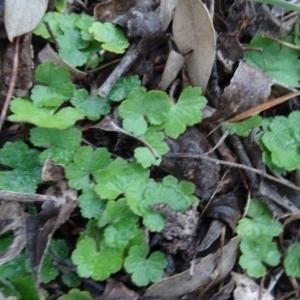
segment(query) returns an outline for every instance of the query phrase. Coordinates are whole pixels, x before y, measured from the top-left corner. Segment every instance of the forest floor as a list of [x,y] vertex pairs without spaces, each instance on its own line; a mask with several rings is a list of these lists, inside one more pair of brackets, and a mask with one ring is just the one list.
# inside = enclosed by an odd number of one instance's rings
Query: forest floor
[[113,0],[109,1],[75,0],[28,0],[24,1],[0,1],[0,148],[0,299],[118,300],[237,299],[300,299],[300,244],[299,240],[300,198],[300,112],[299,5],[295,3],[277,1],[286,8],[242,0],[231,1],[167,0]]

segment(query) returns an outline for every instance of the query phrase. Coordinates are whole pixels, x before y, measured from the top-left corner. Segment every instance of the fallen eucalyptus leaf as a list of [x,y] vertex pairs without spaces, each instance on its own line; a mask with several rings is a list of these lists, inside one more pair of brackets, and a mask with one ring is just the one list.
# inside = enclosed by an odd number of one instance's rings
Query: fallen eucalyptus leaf
[[175,42],[181,54],[186,55],[185,59],[189,78],[194,86],[202,87],[202,93],[204,94],[206,89],[207,83],[209,79],[215,56],[215,50],[216,44],[215,33],[209,13],[205,5],[200,0],[179,0],[175,12],[173,22],[173,33]]
[[15,37],[22,35],[31,31],[36,27],[44,15],[48,5],[48,0],[21,0],[17,1],[5,0],[5,13],[4,18],[6,31],[8,36],[8,39],[12,42]]

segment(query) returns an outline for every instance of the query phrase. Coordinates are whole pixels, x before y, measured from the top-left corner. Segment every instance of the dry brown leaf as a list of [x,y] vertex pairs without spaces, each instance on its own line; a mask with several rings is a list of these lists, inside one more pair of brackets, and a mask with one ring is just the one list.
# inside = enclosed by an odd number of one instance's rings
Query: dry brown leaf
[[239,273],[232,272],[232,275],[234,280],[236,284],[236,287],[234,291],[234,299],[237,300],[243,299],[244,300],[273,300],[274,298],[269,292],[264,289],[262,291],[260,297],[260,286],[254,281],[250,278],[242,274],[237,274]]
[[220,114],[220,118],[225,117],[229,117],[233,115],[254,107],[267,101],[268,98],[271,92],[271,87],[273,83],[272,79],[257,68],[249,65],[241,60],[239,66],[236,70],[233,77],[230,82],[230,85],[225,88],[223,94],[218,98],[217,103],[217,109]]
[[184,64],[185,59],[184,58],[181,54],[173,50],[172,50],[169,54],[168,58],[162,77],[160,85],[160,89],[163,91],[167,91],[166,90],[170,84],[174,81],[176,77],[182,68]]
[[14,38],[21,35],[25,33],[31,32],[38,24],[44,15],[48,5],[48,0],[19,0],[17,1],[5,0],[5,15],[4,17],[5,27],[8,37],[8,39],[12,42]]
[[[240,237],[239,236],[230,240],[230,241],[222,250],[221,262],[220,259],[220,250],[201,259],[194,267],[192,276],[190,269],[182,273],[163,280],[153,285],[146,291],[145,296],[152,297],[156,297],[167,300],[176,298],[186,294],[198,287],[216,284],[226,277],[235,264]],[[215,272],[217,272],[217,276],[214,283],[210,282],[210,278],[214,278]]]
[[173,31],[175,42],[181,54],[186,54],[192,52],[188,55],[186,55],[185,60],[187,65],[188,75],[193,85],[201,87],[204,94],[210,76],[215,56],[215,50],[216,44],[215,33],[209,13],[205,5],[200,0],[179,0],[175,12],[173,22]]
[[120,282],[118,282],[110,278],[107,281],[103,295],[95,299],[96,300],[137,300],[138,296],[135,292],[130,290]]

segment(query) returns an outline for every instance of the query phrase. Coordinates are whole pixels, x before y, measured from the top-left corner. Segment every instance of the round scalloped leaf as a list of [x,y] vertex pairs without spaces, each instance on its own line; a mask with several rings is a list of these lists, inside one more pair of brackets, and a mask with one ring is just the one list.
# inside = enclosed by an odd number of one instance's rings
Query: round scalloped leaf
[[300,145],[300,111],[294,111],[287,118],[282,116],[278,116],[272,119],[268,127],[268,130],[264,131],[259,141],[264,144],[262,145],[267,148],[271,155],[272,162],[277,166],[285,169],[289,171],[300,169],[300,155],[299,151]]
[[121,29],[116,27],[114,24],[107,22],[106,23],[94,22],[92,26],[89,28],[89,32],[93,35],[94,39],[102,43],[102,48],[108,51],[121,54],[125,52],[125,50],[129,45],[129,43]]

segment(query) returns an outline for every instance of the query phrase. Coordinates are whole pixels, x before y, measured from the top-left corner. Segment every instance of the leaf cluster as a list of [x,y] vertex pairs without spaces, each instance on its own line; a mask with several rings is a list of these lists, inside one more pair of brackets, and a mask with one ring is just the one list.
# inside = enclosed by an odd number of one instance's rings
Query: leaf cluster
[[300,115],[300,111],[293,111],[288,117],[280,116],[263,120],[263,130],[259,137],[259,141],[263,151],[263,157],[264,163],[270,167],[276,172],[280,174],[284,173],[286,171],[292,171],[300,168],[300,154],[299,150],[300,144],[300,128],[299,130]]
[[246,217],[240,220],[236,229],[237,233],[241,235],[240,249],[242,253],[239,260],[240,266],[246,270],[249,276],[256,278],[263,277],[266,273],[266,265],[273,266],[277,266],[280,262],[281,255],[276,244],[273,240],[273,238],[279,235],[282,231],[282,224],[278,221],[274,221],[270,212],[264,204],[259,199],[252,199],[250,202]]
[[[136,284],[141,286],[160,279],[163,275],[163,269],[166,265],[166,261],[161,253],[153,254],[147,259],[149,248],[146,243],[145,237],[140,225],[141,218],[144,225],[148,227],[150,231],[161,231],[164,226],[164,220],[161,213],[152,209],[153,205],[164,203],[176,210],[185,210],[198,199],[193,195],[194,189],[193,184],[183,181],[178,183],[177,179],[171,176],[166,176],[160,184],[149,177],[149,170],[144,169],[141,165],[135,162],[130,163],[120,158],[111,161],[109,154],[105,148],[99,148],[94,150],[88,146],[83,146],[74,155],[74,162],[66,167],[66,175],[71,186],[83,190],[80,199],[80,206],[82,215],[90,219],[88,227],[79,239],[72,255],[72,259],[81,277],[91,277],[96,280],[105,280],[113,273],[117,272],[124,266],[127,272],[132,273],[132,279]],[[134,265],[127,263],[128,257],[134,260],[138,260],[142,263]],[[131,250],[133,247],[143,245],[143,255],[138,251]],[[89,178],[93,179],[94,184],[89,182]],[[136,276],[142,272],[144,277]],[[87,255],[92,258],[87,260]]]
[[145,168],[153,165],[159,165],[161,161],[161,156],[165,154],[170,150],[164,141],[164,137],[161,131],[164,130],[165,135],[175,139],[185,131],[187,126],[191,126],[200,122],[202,117],[201,109],[206,105],[207,101],[201,94],[201,88],[189,87],[184,90],[176,103],[165,93],[160,91],[153,91],[147,92],[145,88],[140,87],[132,89],[125,101],[123,101],[119,107],[119,113],[123,121],[122,125],[124,129],[137,136],[144,141],[147,147],[139,147],[135,149],[134,157]]
[[91,68],[95,68],[103,59],[103,55],[96,54],[103,49],[112,52],[119,53],[123,53],[129,44],[122,30],[111,23],[106,23],[94,22],[93,17],[85,14],[73,14],[65,15],[55,12],[48,12],[43,18],[38,26],[35,28],[34,33],[53,42],[53,37],[58,44],[58,52],[59,56],[72,66],[77,67],[87,64]]

